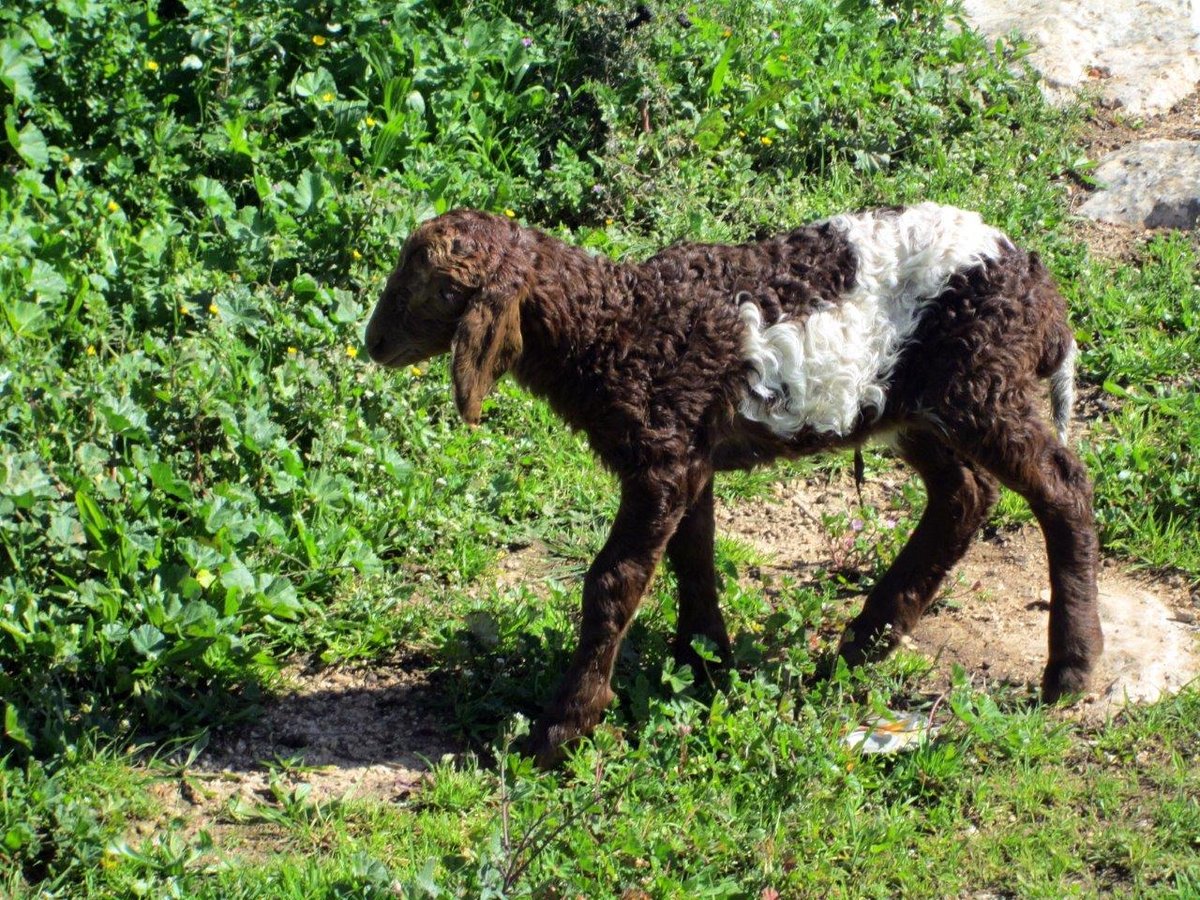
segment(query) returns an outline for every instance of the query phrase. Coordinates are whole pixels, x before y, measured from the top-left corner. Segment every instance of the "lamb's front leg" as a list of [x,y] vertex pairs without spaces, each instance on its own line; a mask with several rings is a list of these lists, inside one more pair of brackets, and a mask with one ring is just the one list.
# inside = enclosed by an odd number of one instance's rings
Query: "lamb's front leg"
[[698,636],[712,640],[722,664],[728,664],[731,657],[730,639],[719,607],[714,555],[715,532],[714,519],[713,482],[710,477],[667,544],[667,556],[674,570],[678,583],[678,614],[674,650],[675,661],[680,665],[690,665],[698,677],[705,671],[705,663],[692,646],[693,639]]
[[535,727],[530,748],[541,767],[552,767],[560,758],[563,744],[591,732],[614,695],[609,685],[616,654],[667,543],[677,526],[687,505],[686,493],[673,477],[644,477],[623,483],[620,507],[608,540],[585,576],[579,645],[557,693]]

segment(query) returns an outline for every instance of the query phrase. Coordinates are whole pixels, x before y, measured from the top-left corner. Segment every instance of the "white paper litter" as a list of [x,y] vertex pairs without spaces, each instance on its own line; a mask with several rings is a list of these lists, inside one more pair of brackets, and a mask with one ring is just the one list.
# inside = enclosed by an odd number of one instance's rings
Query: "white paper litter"
[[930,726],[929,717],[926,713],[898,712],[888,710],[886,715],[875,715],[849,732],[843,740],[850,747],[859,749],[863,754],[893,753],[913,749],[925,738],[934,738],[938,729]]

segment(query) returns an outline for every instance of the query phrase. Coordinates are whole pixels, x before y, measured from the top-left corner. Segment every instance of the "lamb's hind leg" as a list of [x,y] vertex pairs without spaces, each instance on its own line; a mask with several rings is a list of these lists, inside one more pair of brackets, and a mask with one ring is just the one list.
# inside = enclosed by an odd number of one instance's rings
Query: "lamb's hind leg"
[[868,658],[885,656],[902,636],[912,629],[931,602],[946,574],[961,558],[995,502],[998,493],[995,481],[927,432],[903,433],[897,444],[902,457],[918,472],[926,487],[928,502],[919,522],[905,547],[871,592],[860,615],[847,626],[839,653],[852,666]]
[[955,432],[957,447],[1026,499],[1043,529],[1049,563],[1051,591],[1049,633],[1049,660],[1043,676],[1043,698],[1050,703],[1063,695],[1084,691],[1092,669],[1104,646],[1098,612],[1096,579],[1098,544],[1092,509],[1092,487],[1082,463],[1073,452],[1062,444],[1031,408],[1006,415],[997,414],[990,425],[973,431],[966,429]]
[[719,606],[714,554],[713,484],[710,478],[668,542],[667,555],[678,581],[678,613],[674,651],[675,661],[681,665],[690,665],[698,675],[703,669],[703,661],[692,647],[693,637],[700,636],[712,641],[722,663],[728,663],[730,656],[730,641]]

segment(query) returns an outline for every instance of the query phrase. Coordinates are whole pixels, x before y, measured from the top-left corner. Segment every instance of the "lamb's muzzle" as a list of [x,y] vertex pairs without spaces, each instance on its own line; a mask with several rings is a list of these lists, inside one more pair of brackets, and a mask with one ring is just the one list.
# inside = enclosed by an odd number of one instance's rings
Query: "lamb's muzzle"
[[560,689],[534,732],[534,749],[542,763],[552,763],[564,743],[591,730],[611,697],[609,681],[617,648],[656,566],[665,554],[679,577],[676,659],[701,669],[692,638],[707,638],[728,661],[731,646],[719,608],[713,556],[712,480],[714,472],[861,442],[883,431],[926,483],[928,505],[910,540],[846,631],[839,653],[852,663],[886,652],[915,624],[988,515],[1002,482],[1027,498],[1046,535],[1051,587],[1049,659],[1042,681],[1046,700],[1082,690],[1102,646],[1095,587],[1097,549],[1089,481],[1077,457],[1035,412],[1039,380],[1050,378],[1055,422],[1064,435],[1072,398],[1074,344],[1064,302],[1041,262],[970,212],[932,204],[839,216],[746,246],[678,244],[642,263],[619,265],[488,213],[459,210],[426,222],[410,236],[366,330],[371,358],[396,367],[450,351],[456,404],[466,421],[477,422],[489,387],[507,371],[589,438],[595,453],[621,480],[621,504],[609,538],[585,577],[581,641]]

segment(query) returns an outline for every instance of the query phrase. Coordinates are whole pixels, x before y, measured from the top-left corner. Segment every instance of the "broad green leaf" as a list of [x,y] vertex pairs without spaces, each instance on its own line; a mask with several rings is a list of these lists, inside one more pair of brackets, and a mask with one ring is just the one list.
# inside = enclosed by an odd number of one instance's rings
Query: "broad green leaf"
[[38,304],[19,300],[4,300],[2,304],[5,319],[15,336],[20,338],[40,335],[44,330],[48,323],[45,309]]
[[299,74],[292,83],[292,91],[299,97],[306,98],[315,96],[320,97],[330,93],[336,94],[337,86],[332,74],[322,67],[316,70]]
[[165,643],[164,634],[157,628],[150,624],[144,624],[130,631],[129,638],[134,650],[143,656],[150,658],[159,655]]
[[294,278],[292,282],[292,289],[297,298],[304,299],[308,299],[312,297],[316,294],[320,287],[319,283],[313,276],[306,273],[301,273]]
[[17,508],[28,509],[38,501],[57,497],[57,492],[40,459],[34,453],[22,453],[0,460],[0,497],[9,497]]
[[80,521],[71,515],[53,515],[46,533],[49,539],[60,546],[67,547],[87,543]]
[[131,397],[123,396],[115,398],[107,396],[97,402],[96,409],[114,432],[128,438],[141,439],[146,438],[147,413]]
[[48,264],[41,260],[34,260],[27,279],[27,287],[41,302],[54,302],[60,299],[68,287],[68,283],[58,271]]
[[239,561],[235,559],[226,565],[220,577],[221,585],[228,589],[240,589],[247,592],[255,590],[255,580],[253,574]]
[[297,618],[303,610],[300,600],[294,587],[288,579],[282,576],[278,576],[270,579],[262,593],[262,598],[259,603],[260,608],[266,613],[275,617],[289,620]]
[[26,102],[33,101],[35,94],[35,85],[31,69],[43,64],[41,56],[24,42],[13,36],[0,41],[0,83],[11,92],[16,100]]
[[11,740],[23,746],[28,750],[32,750],[32,741],[27,731],[23,725],[16,709],[11,703],[5,703],[5,734]]
[[232,216],[236,210],[236,205],[222,184],[206,176],[198,176],[193,182],[193,186],[199,198],[212,215],[226,217]]
[[294,201],[295,211],[302,215],[308,213],[318,206],[325,193],[325,183],[321,176],[311,170],[306,170],[299,178],[294,190]]
[[17,130],[15,117],[11,113],[6,120],[6,131],[9,143],[26,164],[35,170],[41,170],[46,166],[49,160],[49,149],[42,131],[29,121],[22,129]]
[[168,463],[160,461],[152,464],[149,468],[149,473],[153,486],[167,494],[181,500],[187,501],[193,499],[193,494],[190,483],[177,477],[173,469]]
[[711,150],[719,145],[726,131],[726,126],[724,112],[720,109],[713,109],[702,118],[697,128],[696,135],[697,145],[706,150]]

